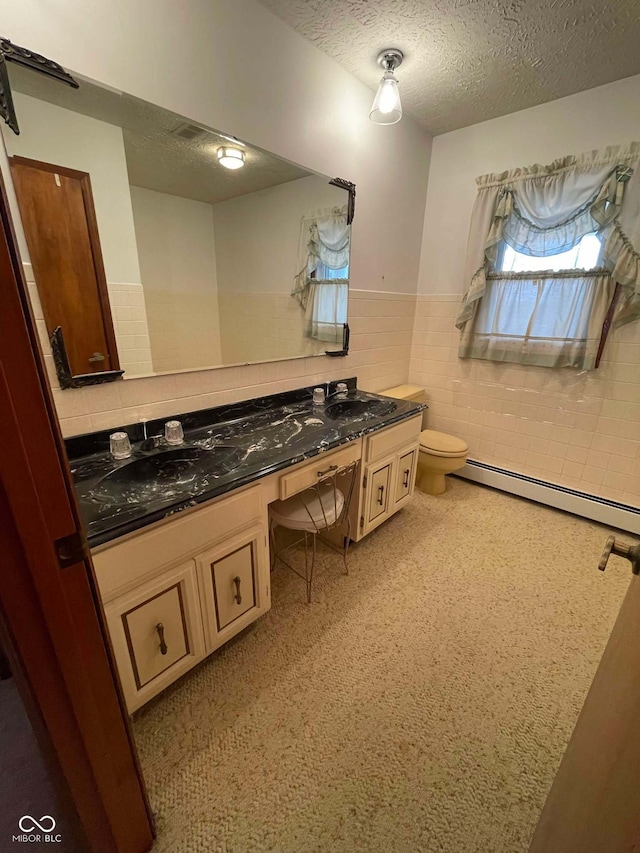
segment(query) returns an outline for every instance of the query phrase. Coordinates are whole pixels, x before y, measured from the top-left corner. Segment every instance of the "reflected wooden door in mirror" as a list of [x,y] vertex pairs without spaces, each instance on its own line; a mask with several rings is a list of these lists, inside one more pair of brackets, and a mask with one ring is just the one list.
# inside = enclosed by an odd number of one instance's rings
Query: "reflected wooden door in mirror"
[[118,358],[89,176],[84,172],[15,156],[10,160],[13,179],[30,258],[36,278],[45,321],[50,336],[57,327],[62,329],[71,375],[82,375],[119,369]]

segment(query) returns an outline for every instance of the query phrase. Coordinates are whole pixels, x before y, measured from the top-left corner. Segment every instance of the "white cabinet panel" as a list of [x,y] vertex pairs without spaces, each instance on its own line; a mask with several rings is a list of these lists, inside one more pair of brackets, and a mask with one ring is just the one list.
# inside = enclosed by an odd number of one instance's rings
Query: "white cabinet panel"
[[257,525],[243,533],[225,541],[209,551],[196,557],[207,652],[214,650],[269,609],[270,605],[270,575],[265,526]]
[[105,609],[106,617],[128,710],[133,711],[189,669],[204,657],[204,636],[198,592],[195,562],[191,560],[167,571],[128,594],[115,599]]

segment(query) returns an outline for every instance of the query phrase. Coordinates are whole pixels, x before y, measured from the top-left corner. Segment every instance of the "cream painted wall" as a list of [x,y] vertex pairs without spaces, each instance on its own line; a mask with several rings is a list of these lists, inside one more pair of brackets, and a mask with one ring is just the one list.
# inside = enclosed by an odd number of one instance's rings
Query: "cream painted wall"
[[434,141],[427,202],[410,375],[410,381],[425,386],[430,403],[429,426],[467,438],[473,459],[639,507],[640,501],[640,324],[631,324],[610,334],[599,371],[556,370],[457,358],[458,334],[454,323],[464,283],[462,279],[469,222],[476,191],[475,176],[536,163],[548,163],[561,156],[640,139],[640,75],[579,94],[437,137]]
[[157,371],[214,366],[222,363],[217,292],[216,258],[214,236],[213,209],[209,204],[132,186],[131,197],[141,273],[147,311],[153,370]]
[[420,252],[431,139],[407,116],[398,126],[378,126],[368,119],[373,92],[253,0],[136,0],[95,0],[89,5],[81,0],[20,0],[0,0],[0,14],[6,36],[62,63],[65,67],[238,137],[322,173],[355,181],[358,189],[353,266],[354,286],[364,289],[415,293]]
[[329,184],[325,178],[310,176],[213,205],[218,271],[218,284],[220,292],[259,291],[286,294],[290,293],[297,267],[302,215],[313,213],[320,209],[346,206],[348,197],[345,191]]
[[352,263],[352,344],[350,357],[339,360],[319,357],[246,367],[127,380],[102,387],[54,392],[63,431],[66,435],[115,426],[152,413],[158,416],[356,374],[364,387],[374,390],[407,381],[411,340],[408,333],[415,302],[431,144],[431,138],[408,117],[393,127],[376,126],[368,118],[373,92],[253,0],[136,0],[94,0],[89,6],[81,0],[21,0],[0,0],[4,33],[15,42],[51,57],[71,70],[238,137],[316,171],[349,179],[357,184]]

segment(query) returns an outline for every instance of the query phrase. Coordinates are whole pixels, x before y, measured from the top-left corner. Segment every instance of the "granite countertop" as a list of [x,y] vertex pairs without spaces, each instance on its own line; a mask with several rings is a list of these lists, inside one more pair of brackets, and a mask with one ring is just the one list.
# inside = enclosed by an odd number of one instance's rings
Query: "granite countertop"
[[[183,425],[185,440],[179,447],[169,446],[163,439],[157,447],[151,449],[144,437],[161,434],[169,417],[147,423],[121,426],[130,436],[133,452],[130,459],[115,461],[109,451],[109,430],[66,439],[66,445],[89,545],[94,547],[293,465],[421,412],[425,404],[396,400],[357,390],[355,379],[350,379],[347,398],[332,396],[322,405],[312,404],[312,387],[231,405],[175,416]],[[330,407],[344,400],[352,401],[336,410]],[[329,391],[334,392],[336,383],[331,383]]]

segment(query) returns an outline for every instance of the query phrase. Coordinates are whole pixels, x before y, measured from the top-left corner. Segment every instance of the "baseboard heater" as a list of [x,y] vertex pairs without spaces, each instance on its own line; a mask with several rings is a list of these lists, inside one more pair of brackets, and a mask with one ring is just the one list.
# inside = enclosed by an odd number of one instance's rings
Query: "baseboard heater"
[[586,493],[473,460],[468,460],[466,465],[455,474],[458,476],[599,522],[604,525],[635,534],[640,534],[640,509]]

